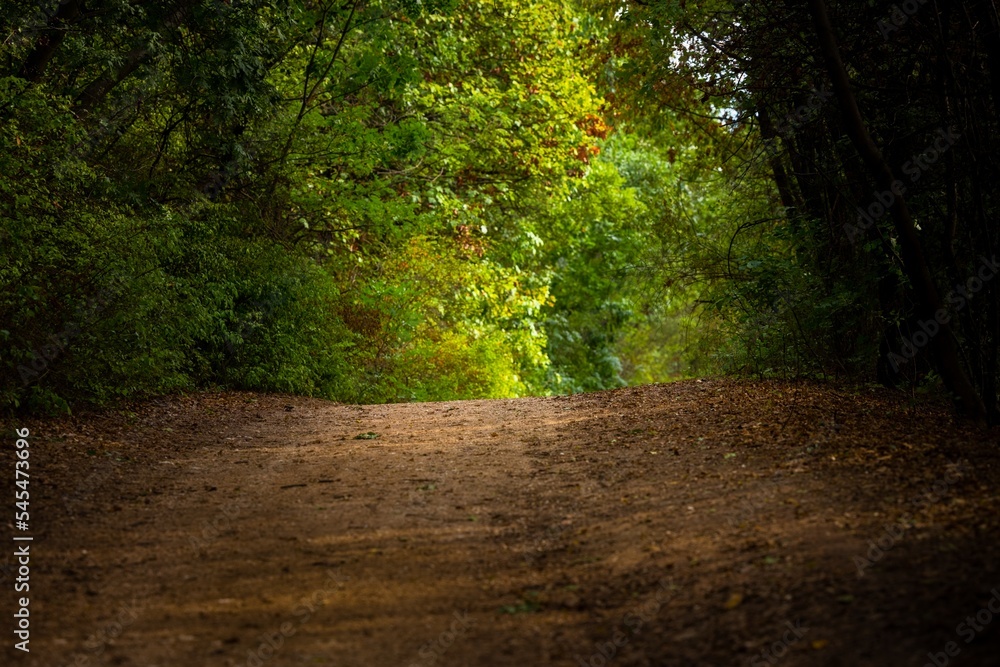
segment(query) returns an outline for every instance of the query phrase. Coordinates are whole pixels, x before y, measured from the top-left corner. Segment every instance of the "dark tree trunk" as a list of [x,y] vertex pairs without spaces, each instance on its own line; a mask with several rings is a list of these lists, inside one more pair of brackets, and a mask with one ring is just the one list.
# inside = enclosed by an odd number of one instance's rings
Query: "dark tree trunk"
[[[868,131],[860,112],[843,62],[824,0],[809,0],[809,5],[817,32],[822,53],[848,133],[879,188],[889,191],[896,179],[892,169],[883,157]],[[918,315],[924,319],[934,319],[936,313],[944,308],[923,251],[922,246],[904,196],[900,194],[891,206],[891,216],[899,241],[904,268],[918,303]],[[974,421],[984,422],[987,408],[972,384],[961,362],[951,329],[945,321],[940,324],[939,332],[930,338],[929,344],[935,364],[948,388],[956,394],[962,411]]]
[[106,72],[89,84],[77,97],[74,102],[74,112],[81,117],[86,117],[103,98],[120,83],[130,76],[150,54],[146,48],[138,48],[130,51],[122,65],[117,70]]
[[57,11],[49,20],[46,28],[42,30],[33,49],[23,63],[19,73],[19,77],[34,83],[41,79],[49,63],[67,34],[70,25],[80,18],[82,1],[78,0],[68,0],[60,5]]

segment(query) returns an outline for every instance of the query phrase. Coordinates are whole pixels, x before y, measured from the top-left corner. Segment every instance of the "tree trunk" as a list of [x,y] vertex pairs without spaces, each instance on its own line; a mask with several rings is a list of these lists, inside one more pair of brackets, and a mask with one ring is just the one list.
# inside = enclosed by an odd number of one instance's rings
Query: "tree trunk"
[[56,13],[52,16],[36,41],[34,48],[25,60],[19,72],[19,77],[34,83],[40,80],[53,56],[68,32],[69,24],[74,22],[79,18],[81,6],[81,0],[69,0],[60,5]]
[[93,109],[110,91],[134,72],[149,55],[149,51],[144,48],[137,48],[130,51],[121,67],[114,71],[107,71],[87,86],[77,97],[74,102],[74,111],[80,117],[86,117]]
[[[850,84],[824,0],[808,0],[819,39],[821,49],[835,92],[848,134],[874,178],[878,188],[889,191],[896,180],[892,168],[886,161],[867,130]],[[919,317],[933,320],[937,312],[945,309],[935,284],[904,196],[899,194],[890,208],[892,220],[899,240],[904,269],[917,300]],[[975,421],[984,422],[986,417],[985,404],[973,386],[960,360],[952,331],[945,321],[936,335],[930,337],[930,351],[945,383],[957,396],[961,411]]]

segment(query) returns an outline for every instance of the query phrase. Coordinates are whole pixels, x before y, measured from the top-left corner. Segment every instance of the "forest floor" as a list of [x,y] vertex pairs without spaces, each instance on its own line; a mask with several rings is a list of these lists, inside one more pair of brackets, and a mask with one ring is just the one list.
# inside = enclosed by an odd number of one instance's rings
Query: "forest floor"
[[[392,667],[805,665],[999,665],[1000,612],[1000,443],[997,436],[955,421],[947,406],[887,390],[802,383],[697,380],[567,397],[350,407],[296,396],[208,393],[153,401],[118,411],[18,423],[31,429],[30,655],[12,649],[13,547],[1,559],[3,664],[60,667],[68,665]],[[0,460],[13,481],[12,437]]]

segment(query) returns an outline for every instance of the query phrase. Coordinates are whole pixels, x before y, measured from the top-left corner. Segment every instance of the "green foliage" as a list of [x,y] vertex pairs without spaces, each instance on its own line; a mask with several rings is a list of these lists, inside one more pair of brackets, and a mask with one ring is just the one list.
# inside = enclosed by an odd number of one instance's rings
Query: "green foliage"
[[599,158],[563,200],[553,203],[543,223],[549,240],[546,262],[555,268],[553,282],[554,309],[545,324],[549,339],[549,354],[553,364],[551,383],[557,391],[589,391],[622,386],[621,363],[614,349],[620,333],[633,317],[634,285],[629,282],[640,257],[645,229],[639,224],[649,213],[637,198],[635,190],[627,187],[614,164]]
[[458,233],[451,238],[415,237],[393,257],[377,266],[378,279],[372,279],[344,305],[343,317],[358,338],[351,365],[360,373],[354,401],[443,400],[472,397],[500,397],[522,395],[539,389],[537,379],[548,363],[543,353],[544,337],[530,323],[547,299],[547,286],[530,284],[530,278],[477,257],[480,250],[467,234]]
[[219,2],[199,0],[141,7],[113,0],[86,5],[71,1],[45,8],[15,2],[4,19],[3,76],[0,80],[0,375],[0,396],[7,407],[63,411],[73,404],[214,386],[306,393],[350,401],[423,400],[510,396],[620,385],[613,345],[633,311],[620,283],[638,246],[643,209],[611,164],[596,157],[608,130],[601,119],[601,100],[587,74],[587,46],[597,34],[568,3],[526,0],[444,3]]
[[662,3],[583,7],[560,0],[414,2],[410,0],[243,2],[195,0],[139,5],[118,0],[68,1],[44,7],[14,1],[0,24],[9,37],[0,48],[0,394],[4,406],[57,412],[78,404],[215,386],[300,393],[358,402],[436,400],[589,391],[713,372],[832,374],[857,368],[873,347],[849,328],[859,320],[870,328],[872,273],[832,276],[818,261],[830,247],[816,215],[785,211],[754,127],[736,119],[748,101],[734,91],[732,66],[693,34],[734,39],[728,2]]

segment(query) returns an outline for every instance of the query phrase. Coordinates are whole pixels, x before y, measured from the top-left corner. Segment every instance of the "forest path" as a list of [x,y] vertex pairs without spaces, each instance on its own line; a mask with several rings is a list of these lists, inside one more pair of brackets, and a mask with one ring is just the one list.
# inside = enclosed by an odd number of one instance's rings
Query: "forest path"
[[[995,665],[1000,643],[1000,617],[965,643],[955,626],[984,607],[1000,582],[997,441],[952,420],[946,406],[911,407],[902,396],[877,389],[836,390],[806,383],[705,380],[556,398],[367,406],[350,406],[294,397],[234,393],[197,395],[144,404],[132,415],[110,414],[31,423],[35,541],[32,545],[31,654],[4,649],[12,665],[234,666],[427,667],[468,666],[921,665],[953,640],[961,647],[955,665]],[[3,618],[10,619],[13,592],[3,596]],[[4,448],[4,469],[14,470],[10,448]],[[870,553],[869,540],[881,540],[886,550]],[[858,558],[875,557],[859,577]],[[10,556],[2,577],[9,592]]]

